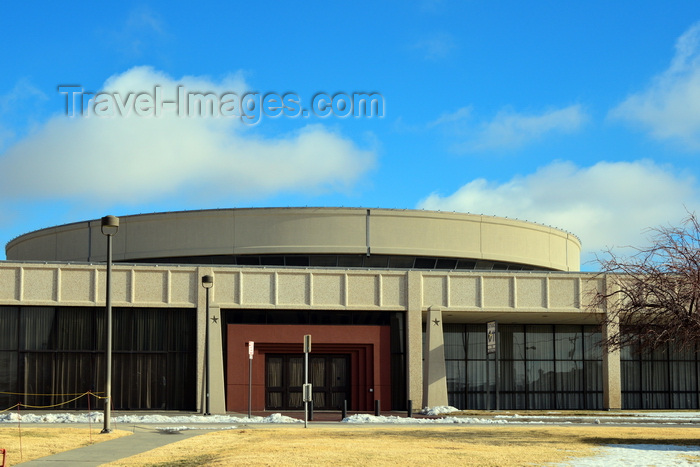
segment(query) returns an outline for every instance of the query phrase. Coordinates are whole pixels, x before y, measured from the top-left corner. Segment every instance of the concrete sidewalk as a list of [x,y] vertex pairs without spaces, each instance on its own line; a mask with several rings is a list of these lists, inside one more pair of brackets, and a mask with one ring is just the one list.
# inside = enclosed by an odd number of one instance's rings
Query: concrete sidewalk
[[87,446],[29,461],[15,465],[44,467],[57,465],[58,466],[95,467],[148,451],[165,445],[210,432],[216,429],[203,429],[187,430],[179,432],[164,432],[149,428],[135,428],[132,435],[97,443]]

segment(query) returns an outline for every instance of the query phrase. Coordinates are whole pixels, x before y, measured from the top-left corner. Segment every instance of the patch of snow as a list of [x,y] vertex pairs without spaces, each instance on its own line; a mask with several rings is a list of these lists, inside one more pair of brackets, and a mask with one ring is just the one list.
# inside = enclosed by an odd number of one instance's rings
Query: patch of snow
[[665,412],[659,411],[657,412],[634,412],[629,414],[630,416],[641,417],[666,418],[681,418],[694,419],[700,422],[700,412],[680,411],[682,412]]
[[287,416],[284,416],[279,413],[276,413],[264,418],[260,417],[252,417],[255,418],[261,418],[263,419],[255,423],[303,423],[303,421],[299,419],[292,418]]
[[582,422],[596,424],[608,423],[619,424],[644,423],[667,424],[696,424],[700,423],[700,413],[676,412],[660,412],[658,413],[627,413],[614,416],[596,415],[577,415],[576,413],[555,415],[536,415],[504,414],[494,415],[494,418],[505,420],[519,421],[525,418],[530,421],[534,421],[559,423],[563,420],[572,419]]
[[366,414],[356,414],[342,420],[343,423],[353,423],[358,424],[365,423],[369,424],[373,423],[380,424],[503,424],[507,423],[506,421],[490,419],[486,419],[462,417],[448,417],[435,419],[415,418],[409,418],[393,416],[377,416]]
[[460,410],[456,408],[451,406],[437,406],[431,408],[425,407],[420,413],[424,415],[432,416],[436,416],[440,415],[455,412]]
[[194,430],[200,430],[204,429],[211,430],[231,430],[239,427],[235,425],[223,427],[217,427],[213,428],[209,426],[198,427],[186,426],[182,426],[155,427],[152,428],[158,431],[169,433],[176,433],[181,431]]
[[663,465],[686,466],[693,466],[698,464],[697,460],[692,460],[683,456],[700,454],[700,447],[693,446],[660,445],[646,444],[633,444],[629,445],[610,445],[596,449],[597,454],[593,456],[573,459],[557,465],[578,467],[599,466],[613,467],[618,466],[656,466]]
[[[304,423],[300,420],[276,413],[265,417],[256,416],[252,417],[237,417],[226,415],[210,415],[206,416],[200,415],[175,416],[159,415],[122,415],[113,417],[112,422],[116,424],[150,424],[154,423],[171,424],[233,424],[256,423]],[[66,413],[36,414],[26,413],[22,414],[12,413],[0,414],[0,423],[16,423],[20,422],[27,423],[103,423],[103,413],[99,412],[90,413]]]

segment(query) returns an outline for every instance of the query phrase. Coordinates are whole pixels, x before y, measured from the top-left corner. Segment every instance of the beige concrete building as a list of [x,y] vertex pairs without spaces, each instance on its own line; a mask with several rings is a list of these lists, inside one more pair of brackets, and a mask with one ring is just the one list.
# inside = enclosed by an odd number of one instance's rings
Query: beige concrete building
[[[351,411],[370,411],[379,400],[383,410],[449,404],[463,409],[698,408],[698,363],[695,355],[669,353],[642,358],[630,352],[607,354],[600,347],[599,311],[587,308],[587,296],[605,287],[605,277],[579,272],[580,242],[573,234],[537,224],[488,216],[422,211],[338,208],[290,208],[282,209],[230,209],[123,216],[114,239],[112,291],[114,332],[112,384],[113,406],[122,409],[203,410],[208,368],[210,412],[246,411],[250,383],[252,410],[294,410],[302,407],[303,335],[312,335],[309,373],[315,410],[338,410],[345,401]],[[48,405],[66,400],[65,394],[103,391],[105,356],[106,237],[101,234],[100,219],[39,230],[14,239],[6,247],[7,262],[0,262],[0,356],[4,373],[0,381],[0,401],[11,407],[21,393],[27,405]],[[496,353],[487,354],[487,324],[498,322]],[[202,276],[214,278],[207,308]]]

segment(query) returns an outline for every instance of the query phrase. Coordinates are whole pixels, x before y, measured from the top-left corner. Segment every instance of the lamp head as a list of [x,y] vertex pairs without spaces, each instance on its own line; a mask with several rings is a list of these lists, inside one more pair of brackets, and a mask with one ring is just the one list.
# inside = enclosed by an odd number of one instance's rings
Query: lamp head
[[119,228],[119,218],[115,216],[109,215],[101,218],[101,233],[108,236],[116,234]]
[[202,286],[207,289],[211,288],[213,286],[214,280],[213,276],[209,275],[205,275],[203,276],[202,277]]

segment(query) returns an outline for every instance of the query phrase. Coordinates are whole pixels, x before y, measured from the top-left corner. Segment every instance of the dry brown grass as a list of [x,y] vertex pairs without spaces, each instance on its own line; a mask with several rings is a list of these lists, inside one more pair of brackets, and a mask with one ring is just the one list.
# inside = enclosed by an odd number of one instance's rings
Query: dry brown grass
[[307,429],[298,426],[274,428],[254,428],[215,432],[192,438],[110,464],[110,466],[152,466],[165,467],[201,465],[208,466],[351,465],[355,466],[398,465],[404,466],[445,465],[511,466],[536,465],[564,461],[569,458],[590,455],[593,449],[603,444],[640,443],[699,445],[700,428],[596,427],[501,427],[443,426],[350,426],[344,425],[312,425]]
[[21,431],[17,426],[0,428],[0,447],[7,450],[7,466],[12,465],[69,450],[131,434],[125,431],[116,430],[108,434],[100,434],[98,430],[93,429],[45,427],[22,427]]

